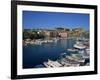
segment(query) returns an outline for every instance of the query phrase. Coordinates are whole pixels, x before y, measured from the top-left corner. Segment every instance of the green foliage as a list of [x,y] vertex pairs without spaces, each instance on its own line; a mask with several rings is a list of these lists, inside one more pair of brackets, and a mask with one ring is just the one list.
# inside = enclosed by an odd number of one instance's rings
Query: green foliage
[[55,29],[59,30],[63,30],[65,29],[61,27],[59,27]]
[[24,30],[23,33],[23,39],[40,39],[46,37],[44,35],[40,33],[39,35],[38,32],[39,31],[33,30]]
[[30,34],[26,31],[24,31],[23,34],[23,39],[28,39]]
[[70,31],[70,29],[65,29],[65,31]]

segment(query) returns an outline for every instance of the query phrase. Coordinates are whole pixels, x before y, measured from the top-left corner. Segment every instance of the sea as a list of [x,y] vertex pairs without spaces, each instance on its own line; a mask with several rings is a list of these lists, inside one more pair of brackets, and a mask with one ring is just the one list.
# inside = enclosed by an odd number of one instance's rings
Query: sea
[[58,59],[60,58],[58,57],[60,57],[62,53],[67,53],[68,55],[72,53],[70,53],[66,50],[69,48],[73,48],[73,46],[76,42],[76,39],[72,38],[70,39],[60,39],[56,42],[49,43],[45,43],[40,45],[31,45],[23,46],[23,68],[26,69],[30,68],[43,67],[43,62],[47,62],[48,60],[49,59],[54,60],[54,61]]

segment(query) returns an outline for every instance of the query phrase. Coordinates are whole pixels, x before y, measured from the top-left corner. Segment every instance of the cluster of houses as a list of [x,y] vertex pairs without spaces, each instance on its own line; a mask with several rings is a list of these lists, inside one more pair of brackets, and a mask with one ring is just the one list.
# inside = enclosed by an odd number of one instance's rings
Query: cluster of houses
[[[37,32],[38,35],[41,35],[42,34],[43,36],[45,36],[44,40],[42,40],[41,37],[40,40],[39,39],[32,39],[32,40],[31,39],[26,39],[24,41],[25,46],[26,44],[41,44],[41,43],[45,43],[46,42],[47,43],[47,42],[52,42],[56,40],[53,40],[53,38],[59,39],[59,38],[66,38],[66,39],[70,37],[80,37],[84,31],[85,31],[82,29],[81,28],[76,28],[72,30],[66,29],[65,28],[61,28],[61,29],[53,29],[53,30],[50,30],[50,29],[36,29],[35,31]],[[32,33],[32,35],[35,35],[35,34],[33,34],[34,33],[34,30],[32,29],[31,33]],[[28,31],[31,30],[30,28]],[[42,41],[41,40],[42,40]],[[52,41],[51,41],[52,40]],[[57,41],[57,40],[56,41]]]
[[63,29],[59,29],[49,30],[44,29],[42,30],[43,29],[38,30],[38,34],[40,34],[40,33],[45,35],[47,37],[58,37],[62,38],[73,37],[79,37],[83,35],[83,33],[87,32],[85,30],[81,28],[69,29],[61,28]]
[[43,34],[47,37],[56,37],[67,38],[68,34],[66,31],[62,31],[52,30],[40,30],[39,29],[38,34]]

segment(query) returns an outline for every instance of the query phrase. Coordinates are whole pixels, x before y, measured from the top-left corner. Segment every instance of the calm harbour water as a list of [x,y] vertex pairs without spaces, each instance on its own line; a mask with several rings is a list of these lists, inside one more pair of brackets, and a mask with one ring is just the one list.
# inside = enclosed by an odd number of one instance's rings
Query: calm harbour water
[[62,53],[67,52],[68,47],[69,48],[72,48],[75,43],[75,39],[61,39],[56,42],[43,44],[41,45],[32,45],[24,46],[23,49],[23,68],[33,68],[38,65],[40,64],[44,64],[42,63],[49,60],[47,59],[56,60],[57,60],[61,54]]

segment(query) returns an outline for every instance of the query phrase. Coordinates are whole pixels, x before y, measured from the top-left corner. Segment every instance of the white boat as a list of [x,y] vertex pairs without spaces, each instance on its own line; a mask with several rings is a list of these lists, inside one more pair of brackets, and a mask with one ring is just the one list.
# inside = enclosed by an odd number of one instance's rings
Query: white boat
[[50,68],[53,66],[48,65],[47,62],[45,62],[43,63],[45,67]]
[[48,58],[48,62],[45,62],[43,63],[47,68],[54,67],[52,68],[57,67],[61,67],[62,65],[57,61],[53,61],[49,59]]
[[43,44],[42,43],[41,41],[37,41],[35,42],[34,43],[34,44],[39,45]]
[[53,41],[56,42],[60,39],[54,38]]
[[68,60],[68,58],[63,58],[61,61],[61,63],[64,67],[75,66],[73,67],[78,66],[81,64],[79,62],[73,61],[75,60],[71,57],[70,56]]
[[79,51],[77,49],[67,49],[67,50],[72,52]]
[[84,59],[89,59],[89,56],[83,56]]
[[53,42],[53,40],[47,40],[48,44],[49,43]]
[[78,43],[74,44],[74,48],[81,49],[85,49],[87,47],[80,42],[76,42]]
[[90,54],[90,49],[86,49],[87,56],[88,55]]
[[66,59],[70,61],[74,61],[75,59],[71,56],[66,56]]
[[84,63],[85,62],[85,58],[82,58],[84,57],[78,54],[70,54],[72,55],[72,59],[73,57],[75,61],[78,62],[83,62]]
[[73,64],[70,66],[76,67],[80,66],[79,62],[78,64],[76,63],[77,64]]

